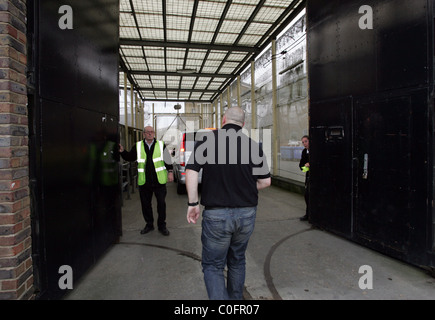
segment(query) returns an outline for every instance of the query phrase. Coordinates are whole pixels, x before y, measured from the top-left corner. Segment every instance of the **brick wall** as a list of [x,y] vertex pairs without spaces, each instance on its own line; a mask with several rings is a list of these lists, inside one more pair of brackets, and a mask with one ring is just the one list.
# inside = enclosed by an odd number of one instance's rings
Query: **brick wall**
[[28,153],[28,130],[26,72],[27,59],[26,54],[26,1],[18,0],[1,0],[0,5],[0,299],[29,299],[33,297],[33,275],[31,253],[31,240]]

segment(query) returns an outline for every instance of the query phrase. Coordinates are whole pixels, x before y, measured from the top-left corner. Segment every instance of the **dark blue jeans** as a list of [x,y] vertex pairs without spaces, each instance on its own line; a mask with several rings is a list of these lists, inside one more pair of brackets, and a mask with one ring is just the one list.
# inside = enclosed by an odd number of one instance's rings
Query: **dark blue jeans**
[[[202,226],[202,266],[204,275],[204,279],[209,298],[210,300],[223,300],[232,299],[239,300],[243,299],[243,291],[245,279],[245,254],[249,239],[254,229],[257,207],[249,207],[247,208],[219,208],[203,211]],[[227,265],[227,285],[225,285],[224,269]]]

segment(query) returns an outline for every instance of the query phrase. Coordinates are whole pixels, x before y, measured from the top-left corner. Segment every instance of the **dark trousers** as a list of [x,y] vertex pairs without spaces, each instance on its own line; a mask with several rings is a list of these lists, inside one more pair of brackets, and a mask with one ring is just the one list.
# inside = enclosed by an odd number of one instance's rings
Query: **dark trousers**
[[310,216],[309,199],[309,177],[306,177],[305,186],[305,196],[304,194],[306,206],[306,216],[308,217]]
[[152,198],[154,192],[157,200],[157,208],[158,216],[157,225],[159,230],[166,228],[166,205],[165,200],[167,192],[166,185],[153,185],[155,186],[147,185],[143,186],[139,186],[140,200],[141,198],[142,213],[147,226],[152,228],[154,225],[154,221],[152,205]]

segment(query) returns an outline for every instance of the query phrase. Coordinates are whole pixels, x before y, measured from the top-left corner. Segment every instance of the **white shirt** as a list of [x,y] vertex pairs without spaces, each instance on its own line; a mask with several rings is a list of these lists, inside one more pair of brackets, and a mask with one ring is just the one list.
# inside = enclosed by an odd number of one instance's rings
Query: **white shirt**
[[145,142],[149,148],[149,150],[151,150],[151,146],[153,145],[155,140],[153,138],[153,141],[149,144],[145,138]]

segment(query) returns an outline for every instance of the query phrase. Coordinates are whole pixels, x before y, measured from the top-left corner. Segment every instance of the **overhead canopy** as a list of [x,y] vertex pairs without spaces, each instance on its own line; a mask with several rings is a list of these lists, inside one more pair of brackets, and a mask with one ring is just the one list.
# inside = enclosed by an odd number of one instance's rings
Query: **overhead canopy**
[[305,0],[125,0],[120,0],[120,64],[121,72],[126,72],[129,80],[144,100],[173,100],[209,102],[214,100],[249,64],[291,21],[305,6]]

